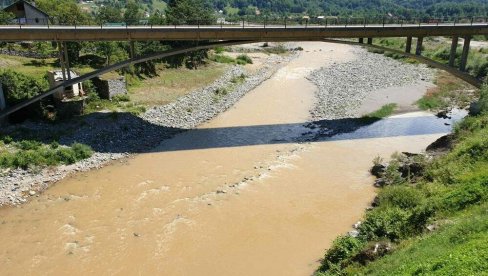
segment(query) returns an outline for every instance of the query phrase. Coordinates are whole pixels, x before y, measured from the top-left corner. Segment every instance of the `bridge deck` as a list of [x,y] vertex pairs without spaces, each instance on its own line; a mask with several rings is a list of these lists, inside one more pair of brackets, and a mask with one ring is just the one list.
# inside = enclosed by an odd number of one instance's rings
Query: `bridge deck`
[[275,25],[267,26],[260,25],[248,26],[177,26],[53,26],[22,26],[16,25],[0,26],[0,41],[122,41],[131,40],[138,41],[161,40],[244,40],[267,41],[293,41],[320,40],[326,38],[355,38],[378,37],[400,37],[455,36],[488,35],[488,23],[462,24],[449,24],[402,25],[398,24],[388,25],[379,25],[327,26],[279,26]]

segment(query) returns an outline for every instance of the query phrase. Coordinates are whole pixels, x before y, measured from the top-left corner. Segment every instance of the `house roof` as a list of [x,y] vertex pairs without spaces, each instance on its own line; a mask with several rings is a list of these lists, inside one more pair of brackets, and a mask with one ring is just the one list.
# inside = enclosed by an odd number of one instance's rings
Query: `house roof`
[[47,17],[49,17],[49,15],[45,12],[36,7],[36,6],[32,4],[28,1],[22,0],[18,0],[20,1],[17,1],[8,6],[3,9],[5,11],[7,11],[12,8],[19,3],[24,3],[22,4],[27,5],[38,11],[43,14]]

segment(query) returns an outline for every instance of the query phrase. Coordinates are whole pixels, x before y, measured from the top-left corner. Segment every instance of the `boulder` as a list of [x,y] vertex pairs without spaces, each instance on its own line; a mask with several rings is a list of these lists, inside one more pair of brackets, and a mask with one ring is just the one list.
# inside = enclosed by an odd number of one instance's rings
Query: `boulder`
[[385,165],[381,164],[375,164],[371,169],[371,174],[379,178],[380,177],[382,177],[385,171],[386,167]]
[[426,150],[428,152],[440,152],[447,151],[451,149],[453,145],[454,137],[452,134],[448,134],[450,135],[446,135],[438,139],[427,147]]
[[366,265],[366,264],[384,256],[392,251],[392,246],[390,242],[386,241],[381,241],[370,245],[363,250],[355,256],[353,260],[362,264],[362,265]]
[[481,107],[479,103],[477,102],[473,102],[470,104],[469,111],[469,115],[471,116],[475,116],[480,114],[481,112]]

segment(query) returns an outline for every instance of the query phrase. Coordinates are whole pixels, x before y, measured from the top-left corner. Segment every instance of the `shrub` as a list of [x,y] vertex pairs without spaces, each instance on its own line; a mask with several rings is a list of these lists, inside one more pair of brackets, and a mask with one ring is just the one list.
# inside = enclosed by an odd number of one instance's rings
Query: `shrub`
[[22,101],[33,97],[40,94],[49,87],[48,86],[47,83],[43,80],[36,79],[32,77],[16,72],[9,70],[7,70],[0,73],[0,83],[2,84],[4,91],[6,100],[8,105],[13,105]]
[[463,185],[459,188],[446,195],[443,199],[442,203],[444,208],[452,210],[462,210],[472,205],[478,204],[487,199],[488,197],[488,180],[485,180],[485,182],[474,183],[470,183]]
[[17,143],[17,147],[22,150],[37,150],[42,145],[40,142],[27,140],[23,140],[23,141]]
[[252,59],[247,55],[243,54],[237,57],[237,61],[241,61],[245,63],[246,64],[253,64],[253,63]]
[[356,238],[348,236],[341,236],[334,241],[331,247],[326,253],[320,269],[322,271],[327,271],[333,269],[337,269],[337,265],[343,264],[349,260],[353,257],[364,247],[365,243],[362,241]]
[[359,226],[360,236],[364,239],[369,241],[379,239],[386,238],[392,241],[396,241],[410,235],[407,231],[407,224],[410,216],[409,212],[403,210],[397,207],[390,207],[386,208],[377,208],[370,212],[368,212],[363,223]]
[[225,55],[217,54],[218,55],[214,55],[211,59],[212,60],[219,63],[226,63],[226,64],[230,63],[234,63],[236,61],[233,58]]
[[84,159],[89,158],[93,153],[92,149],[88,146],[83,144],[78,143],[74,143],[71,147],[72,152],[73,151],[76,158],[76,161]]
[[405,180],[406,179],[402,178],[402,175],[399,170],[400,166],[400,162],[396,160],[392,160],[389,164],[385,170],[384,174],[384,178],[386,182],[387,185],[395,185],[400,184],[405,182]]
[[118,94],[120,95],[115,95],[112,99],[113,101],[118,102],[129,102],[130,100],[130,96],[127,94]]
[[488,113],[488,85],[484,85],[480,92],[479,106],[481,113]]
[[215,49],[215,53],[218,54],[222,54],[225,50],[225,48],[223,47],[216,47]]
[[381,190],[378,196],[379,204],[381,206],[397,207],[403,209],[412,209],[420,205],[424,202],[425,198],[424,194],[416,188],[407,186],[388,186]]

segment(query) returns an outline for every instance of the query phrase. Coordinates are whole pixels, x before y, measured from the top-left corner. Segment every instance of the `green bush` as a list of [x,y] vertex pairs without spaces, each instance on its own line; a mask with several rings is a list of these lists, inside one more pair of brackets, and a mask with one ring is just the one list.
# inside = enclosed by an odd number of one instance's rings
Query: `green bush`
[[9,70],[6,70],[0,73],[0,82],[2,85],[5,95],[6,101],[8,105],[13,105],[20,102],[33,97],[40,94],[48,88],[47,80],[41,79],[37,79],[30,76]]
[[115,95],[112,99],[113,101],[118,102],[129,102],[130,100],[130,96],[127,94],[118,94],[120,95]]
[[445,195],[442,201],[442,206],[443,208],[457,211],[465,209],[472,205],[480,204],[488,199],[488,177],[478,182],[469,182],[456,188],[455,190]]
[[236,61],[233,58],[225,55],[219,54],[217,54],[213,56],[212,55],[211,60],[215,62],[229,64],[229,63],[233,63]]
[[409,236],[407,224],[410,216],[410,213],[397,207],[389,207],[385,208],[377,208],[367,213],[365,219],[359,227],[360,237],[368,241],[386,238],[392,241],[397,241],[405,237]]
[[425,197],[423,193],[417,189],[413,187],[407,186],[388,186],[381,190],[378,196],[380,206],[397,207],[403,209],[412,209],[420,205],[425,202]]
[[251,58],[248,55],[242,54],[240,55],[236,58],[237,61],[241,61],[245,64],[253,64],[253,62]]
[[0,151],[0,168],[18,168],[27,169],[31,167],[44,166],[49,166],[61,164],[71,164],[90,157],[93,153],[92,149],[86,145],[75,143],[70,147],[61,147],[56,141],[48,145],[44,145],[36,141],[30,141],[27,140],[15,143],[15,150],[8,150]]
[[334,241],[331,247],[326,253],[321,266],[319,270],[324,271],[336,270],[338,268],[335,266],[340,266],[349,260],[357,254],[364,246],[365,242],[353,237],[347,236],[341,236]]
[[484,85],[482,89],[480,91],[480,97],[479,102],[478,102],[481,113],[488,113],[488,85]]

